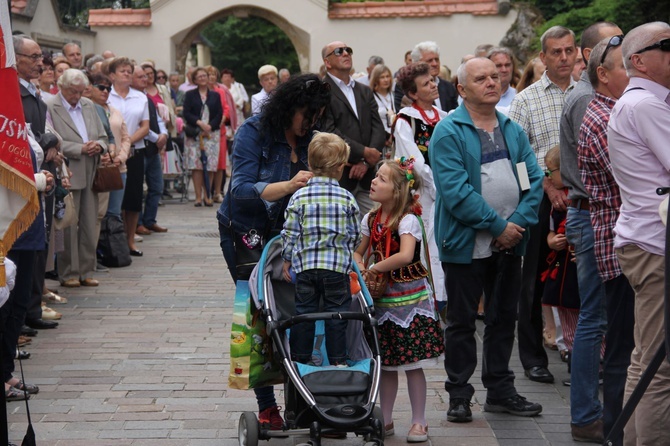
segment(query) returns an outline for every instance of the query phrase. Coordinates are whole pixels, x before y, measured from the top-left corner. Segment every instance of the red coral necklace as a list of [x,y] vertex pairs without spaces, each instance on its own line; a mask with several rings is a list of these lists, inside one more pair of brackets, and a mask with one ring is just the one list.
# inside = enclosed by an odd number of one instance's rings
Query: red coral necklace
[[426,111],[421,108],[414,102],[412,106],[417,110],[418,110],[422,118],[427,125],[434,127],[440,120],[440,116],[438,110],[434,106],[430,109],[435,113],[433,118],[428,118]]
[[381,207],[376,214],[372,224],[371,239],[373,246],[377,246],[381,241],[383,237],[387,234],[388,230],[388,225],[390,214],[386,217],[384,224],[380,227],[381,216],[382,212]]

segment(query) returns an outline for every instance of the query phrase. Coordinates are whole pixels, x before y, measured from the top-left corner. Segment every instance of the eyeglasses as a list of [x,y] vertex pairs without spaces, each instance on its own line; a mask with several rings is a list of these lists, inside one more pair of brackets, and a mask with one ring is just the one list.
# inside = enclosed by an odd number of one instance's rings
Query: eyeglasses
[[670,50],[670,38],[668,38],[659,41],[640,50],[632,54],[640,54],[651,50],[658,49],[659,49],[664,52],[669,52]]
[[622,44],[624,36],[622,35],[618,35],[611,37],[601,57],[600,61],[599,66],[602,66],[605,61],[607,55],[610,48],[614,48],[619,46]]
[[39,61],[37,60],[42,60],[44,56],[41,54],[34,54],[30,55],[21,53],[15,53],[18,55],[29,58],[30,59],[34,62]]
[[112,87],[110,86],[103,85],[99,84],[97,84],[93,86],[98,89],[98,90],[102,92],[107,91],[108,93],[111,92]]
[[157,78],[157,80],[167,80],[166,76],[160,75],[158,75]]
[[350,56],[354,54],[352,48],[348,47],[339,47],[334,49],[334,50],[327,54],[325,58],[327,58],[331,56],[332,55],[336,55],[334,56],[339,57],[343,55],[344,51],[346,51]]
[[555,168],[557,169],[549,170],[551,169],[546,169],[544,173],[546,177],[550,177],[551,176],[553,172],[558,171],[561,169],[559,168]]

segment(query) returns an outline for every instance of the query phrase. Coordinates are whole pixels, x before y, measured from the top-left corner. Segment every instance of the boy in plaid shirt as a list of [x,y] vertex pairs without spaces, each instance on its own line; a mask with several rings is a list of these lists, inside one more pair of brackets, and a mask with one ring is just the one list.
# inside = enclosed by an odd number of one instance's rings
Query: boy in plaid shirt
[[[287,281],[291,281],[290,268],[296,272],[296,295],[295,299],[296,315],[319,312],[319,302],[323,299],[323,312],[349,311],[351,296],[348,273],[351,269],[353,253],[360,240],[359,208],[353,195],[338,184],[349,156],[350,148],[341,137],[328,133],[318,133],[312,140],[308,148],[308,164],[314,175],[303,188],[294,193],[288,204],[284,228],[282,232],[283,244],[282,256],[284,260],[283,276]],[[325,325],[326,348],[330,365],[346,365],[347,356],[346,345],[347,320],[326,320]],[[291,329],[290,343],[292,360],[308,364],[312,356],[315,329],[314,322],[298,324]]]

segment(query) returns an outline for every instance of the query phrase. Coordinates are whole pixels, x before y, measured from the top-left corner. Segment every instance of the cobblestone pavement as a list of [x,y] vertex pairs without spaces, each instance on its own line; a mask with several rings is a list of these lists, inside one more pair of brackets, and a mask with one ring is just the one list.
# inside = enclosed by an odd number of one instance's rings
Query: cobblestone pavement
[[[219,248],[215,208],[194,208],[192,204],[172,200],[159,209],[159,223],[169,228],[169,233],[147,235],[139,246],[145,256],[133,259],[132,266],[95,274],[101,285],[95,288],[66,289],[51,281],[46,283],[68,297],[70,303],[54,307],[64,315],[56,330],[41,330],[28,348],[33,357],[24,362],[26,381],[40,386],[40,392],[30,400],[30,409],[39,446],[120,445],[158,445],[237,446],[237,421],[242,411],[254,411],[256,407],[253,393],[228,389],[229,355],[229,337],[234,289]],[[481,412],[486,395],[476,372],[473,382],[477,390],[472,423],[456,424],[445,421],[448,398],[443,386],[445,374],[441,366],[425,370],[428,383],[427,415],[432,445],[523,446],[572,444],[569,425],[569,389],[561,384],[567,373],[556,352],[550,352],[550,368],[558,379],[555,385],[533,383],[526,379],[515,351],[511,365],[517,377],[516,384],[520,394],[544,405],[542,416],[527,418]],[[409,402],[403,376],[394,416],[396,436],[386,439],[386,446],[405,445],[405,433],[409,428]],[[22,402],[8,403],[11,441],[19,444],[27,428],[26,410]],[[350,433],[348,440],[324,440],[322,444],[345,446],[364,443]],[[272,440],[271,444],[286,446],[306,440],[300,439]],[[283,401],[282,389],[277,386],[278,400]]]

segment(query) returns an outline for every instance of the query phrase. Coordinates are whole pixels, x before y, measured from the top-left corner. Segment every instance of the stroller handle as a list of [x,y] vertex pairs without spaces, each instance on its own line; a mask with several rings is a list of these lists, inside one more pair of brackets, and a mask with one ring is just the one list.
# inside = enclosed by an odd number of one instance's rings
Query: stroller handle
[[366,325],[376,325],[376,320],[367,314],[355,312],[322,312],[320,313],[313,313],[294,316],[280,322],[277,328],[284,330],[293,326],[299,323],[308,322],[313,322],[321,320],[328,320],[332,319],[343,320],[357,320],[361,321]]

